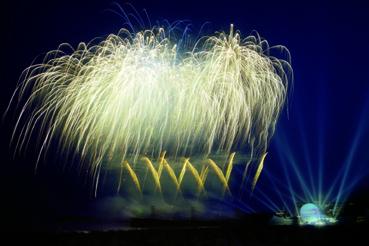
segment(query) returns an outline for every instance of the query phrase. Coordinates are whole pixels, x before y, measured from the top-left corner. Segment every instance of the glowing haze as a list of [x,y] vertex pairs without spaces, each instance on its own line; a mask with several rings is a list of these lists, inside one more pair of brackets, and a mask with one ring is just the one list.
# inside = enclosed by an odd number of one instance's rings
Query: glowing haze
[[270,48],[267,42],[256,35],[242,39],[239,32],[234,32],[232,25],[229,35],[223,32],[201,38],[191,47],[187,47],[188,52],[179,52],[175,40],[168,39],[166,30],[159,28],[133,33],[123,29],[116,35],[109,35],[106,39],[95,45],[79,44],[77,48],[69,52],[64,49],[67,45],[62,45],[60,49],[48,53],[42,64],[33,65],[25,70],[23,78],[15,94],[23,106],[14,131],[13,138],[18,150],[26,147],[33,132],[37,130],[40,137],[40,156],[46,153],[52,140],[58,141],[60,150],[73,152],[88,160],[88,167],[94,174],[103,161],[118,157],[122,162],[128,158],[136,159],[140,156],[148,156],[157,159],[165,150],[166,156],[179,157],[190,157],[194,155],[208,156],[215,153],[229,154],[234,151],[238,151],[250,154],[258,160],[265,153],[286,96],[289,71],[291,71],[289,61],[278,59],[269,55]]

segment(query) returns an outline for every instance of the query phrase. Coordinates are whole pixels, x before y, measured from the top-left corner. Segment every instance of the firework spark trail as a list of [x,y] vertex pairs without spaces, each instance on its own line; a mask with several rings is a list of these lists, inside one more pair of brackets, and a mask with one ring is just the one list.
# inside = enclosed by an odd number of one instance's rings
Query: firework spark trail
[[31,66],[26,70],[24,79],[16,91],[20,99],[26,98],[13,134],[17,150],[26,148],[32,133],[37,128],[41,141],[40,156],[47,151],[53,139],[58,139],[60,150],[79,154],[82,159],[88,159],[88,170],[96,176],[103,160],[118,156],[123,164],[132,155],[136,161],[140,155],[158,158],[165,150],[168,155],[176,157],[199,155],[207,156],[212,153],[229,153],[237,149],[246,152],[251,152],[256,158],[265,153],[270,138],[274,131],[275,124],[285,100],[290,69],[289,62],[268,55],[270,48],[265,40],[261,40],[258,36],[249,36],[243,40],[231,25],[230,34],[223,33],[201,38],[187,53],[179,53],[175,42],[166,37],[166,31],[161,27],[132,34],[123,28],[117,35],[110,35],[103,41],[96,45],[80,44],[70,55],[61,49],[47,53],[44,63]]

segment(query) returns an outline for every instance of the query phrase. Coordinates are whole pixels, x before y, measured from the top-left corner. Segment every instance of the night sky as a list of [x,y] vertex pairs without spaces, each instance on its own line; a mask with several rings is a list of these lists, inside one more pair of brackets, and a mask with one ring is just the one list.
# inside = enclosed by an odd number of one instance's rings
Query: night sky
[[[280,159],[278,152],[287,157],[290,150],[303,178],[312,184],[310,189],[316,186],[318,169],[324,165],[323,190],[329,190],[331,181],[339,175],[339,170],[350,164],[347,184],[354,179],[358,184],[347,191],[347,199],[351,194],[368,195],[369,160],[369,4],[365,1],[290,1],[191,1],[129,1],[145,19],[142,9],[146,9],[152,23],[165,20],[172,22],[178,20],[190,21],[194,33],[199,30],[204,23],[208,23],[205,29],[213,31],[228,30],[231,22],[245,36],[255,30],[272,45],[282,44],[288,48],[292,56],[292,65],[294,72],[294,82],[289,93],[288,102],[278,124],[265,165],[265,171],[279,181],[281,190],[288,188],[283,167],[292,170],[288,163]],[[112,1],[97,1],[65,0],[45,1],[1,1],[1,104],[0,113],[4,112],[23,69],[30,65],[34,58],[56,48],[60,43],[67,42],[75,46],[82,41],[88,42],[96,36],[104,37],[111,33],[117,33],[126,20],[109,10],[117,10]],[[83,206],[89,199],[89,193],[72,171],[63,172],[53,165],[45,166],[34,176],[34,162],[35,154],[30,151],[13,159],[9,145],[12,123],[12,114],[1,122],[1,196],[3,211],[11,221],[32,219],[36,216],[55,214],[69,209],[73,210]],[[274,188],[270,187],[269,178],[263,173],[258,184],[262,191],[278,203]],[[299,183],[294,172],[290,171],[292,185],[299,188]],[[122,2],[118,1],[128,12],[133,10]],[[311,183],[308,166],[313,177]],[[350,151],[353,157],[347,161]]]

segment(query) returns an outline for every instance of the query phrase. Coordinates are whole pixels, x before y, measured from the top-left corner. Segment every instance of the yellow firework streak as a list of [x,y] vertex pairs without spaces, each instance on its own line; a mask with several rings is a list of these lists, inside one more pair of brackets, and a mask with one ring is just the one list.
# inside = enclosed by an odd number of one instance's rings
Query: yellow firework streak
[[145,157],[143,159],[147,166],[149,171],[149,173],[151,173],[153,178],[155,182],[156,187],[159,191],[160,193],[161,191],[161,189],[160,176],[156,170],[153,164],[149,158]]
[[128,162],[126,161],[124,161],[122,165],[122,168],[126,168],[133,181],[136,186],[138,191],[141,193],[141,187],[140,183],[136,174],[130,166]]
[[252,191],[254,190],[261,173],[264,165],[264,161],[267,154],[268,153],[264,153],[261,158],[260,162],[256,171],[256,173],[253,180],[252,185]]

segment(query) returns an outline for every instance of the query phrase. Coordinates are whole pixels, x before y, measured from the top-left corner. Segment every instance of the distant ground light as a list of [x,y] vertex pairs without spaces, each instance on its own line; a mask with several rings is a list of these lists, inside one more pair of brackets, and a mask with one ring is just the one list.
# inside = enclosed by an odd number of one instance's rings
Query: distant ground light
[[318,206],[313,203],[305,203],[300,209],[300,225],[312,225],[321,226],[329,224],[334,224],[337,220],[324,214]]

